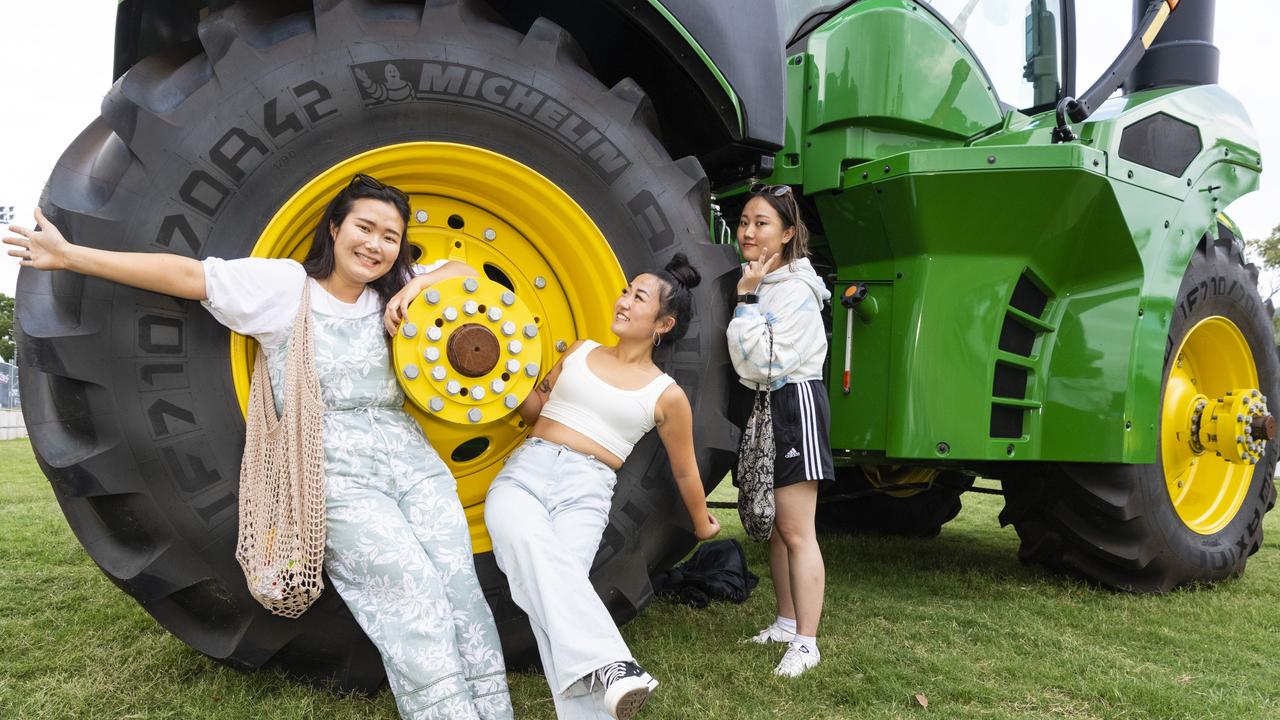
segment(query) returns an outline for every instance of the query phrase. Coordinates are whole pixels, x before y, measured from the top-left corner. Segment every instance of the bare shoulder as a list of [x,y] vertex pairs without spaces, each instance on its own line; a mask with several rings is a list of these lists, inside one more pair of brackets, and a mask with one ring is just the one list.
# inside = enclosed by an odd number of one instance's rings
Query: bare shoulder
[[661,425],[667,420],[673,418],[691,418],[691,406],[687,395],[681,386],[674,380],[665,388],[658,398],[655,409],[655,423]]

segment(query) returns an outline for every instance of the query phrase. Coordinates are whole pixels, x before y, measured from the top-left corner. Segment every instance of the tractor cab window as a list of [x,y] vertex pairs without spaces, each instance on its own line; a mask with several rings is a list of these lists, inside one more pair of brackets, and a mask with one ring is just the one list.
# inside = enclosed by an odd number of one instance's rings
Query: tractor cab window
[[777,5],[784,42],[793,37],[802,30],[811,30],[836,11],[847,5],[848,0],[784,0]]
[[1060,44],[1063,11],[1059,0],[931,0],[928,4],[954,28],[976,55],[988,74],[1001,101],[1016,108],[1037,110],[1053,105],[1061,97],[1063,59]]

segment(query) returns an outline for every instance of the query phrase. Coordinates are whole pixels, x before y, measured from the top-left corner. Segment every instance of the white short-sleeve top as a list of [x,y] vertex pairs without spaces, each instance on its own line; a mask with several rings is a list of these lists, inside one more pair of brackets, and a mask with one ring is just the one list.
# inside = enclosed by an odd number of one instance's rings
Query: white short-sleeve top
[[[360,318],[382,310],[382,302],[376,291],[368,285],[354,303],[343,302],[330,294],[314,279],[307,276],[301,264],[290,259],[247,258],[228,260],[210,257],[202,261],[205,278],[207,299],[201,303],[221,324],[238,333],[253,337],[265,347],[273,348],[287,345],[301,299],[303,283],[311,282],[311,305],[313,312],[339,317]],[[420,275],[438,268],[448,261],[440,260],[427,265],[412,265],[413,275]]]

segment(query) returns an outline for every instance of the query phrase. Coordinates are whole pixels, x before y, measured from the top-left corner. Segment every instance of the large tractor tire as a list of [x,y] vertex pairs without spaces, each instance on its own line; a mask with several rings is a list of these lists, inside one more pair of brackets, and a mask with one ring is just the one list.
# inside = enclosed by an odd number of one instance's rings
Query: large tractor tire
[[861,468],[837,468],[838,482],[820,496],[817,511],[817,522],[820,529],[875,535],[924,538],[938,536],[943,525],[955,518],[962,508],[961,495],[973,485],[973,478],[958,472],[916,471],[927,475],[928,479],[917,487],[895,481],[893,474],[874,476],[893,486],[882,489],[868,481],[868,477]]
[[[379,4],[348,0],[316,0],[314,12],[272,17],[259,3],[233,6],[202,21],[197,42],[138,63],[108,92],[99,117],[70,145],[53,172],[41,207],[74,243],[115,250],[176,252],[194,257],[301,256],[325,202],[356,172],[366,172],[410,191],[415,211],[408,236],[423,253],[465,259],[545,312],[542,329],[550,341],[607,335],[612,303],[627,279],[685,251],[702,273],[691,330],[664,360],[693,403],[699,467],[709,489],[728,471],[736,437],[724,414],[729,373],[723,334],[737,264],[728,248],[707,243],[707,180],[695,158],[672,159],[658,140],[653,107],[629,79],[605,88],[563,30],[540,19],[524,35],[501,24],[485,7],[471,2]],[[244,423],[237,392],[247,387],[249,350],[196,304],[71,274],[22,271],[17,303],[24,408],[34,449],[72,529],[102,571],[177,637],[215,659],[244,669],[268,666],[345,688],[372,689],[383,681],[381,660],[332,589],[297,621],[272,616],[252,600],[233,556]],[[635,616],[651,598],[650,575],[681,558],[695,543],[659,441],[653,433],[640,442],[620,472],[613,511],[590,577],[619,624]],[[525,430],[510,416],[475,430],[423,420],[429,439],[454,470],[472,527],[482,584],[497,619],[510,665],[534,662],[534,640],[489,552],[482,521],[484,488]],[[547,343],[545,366],[558,359],[560,343]]]
[[[1277,498],[1273,479],[1279,450],[1274,440],[1258,442],[1274,434],[1274,423],[1259,402],[1278,398],[1280,376],[1269,302],[1262,302],[1256,287],[1258,269],[1246,264],[1238,244],[1226,226],[1219,226],[1218,238],[1203,238],[1191,259],[1178,292],[1168,336],[1161,397],[1158,462],[1147,465],[1059,464],[1005,483],[1006,505],[1000,521],[1014,526],[1021,540],[1020,557],[1024,562],[1042,564],[1124,591],[1162,593],[1185,584],[1214,582],[1241,575],[1248,557],[1261,547],[1263,518]],[[1212,438],[1192,431],[1196,428],[1217,426]],[[1200,436],[1218,443],[1192,447]]]

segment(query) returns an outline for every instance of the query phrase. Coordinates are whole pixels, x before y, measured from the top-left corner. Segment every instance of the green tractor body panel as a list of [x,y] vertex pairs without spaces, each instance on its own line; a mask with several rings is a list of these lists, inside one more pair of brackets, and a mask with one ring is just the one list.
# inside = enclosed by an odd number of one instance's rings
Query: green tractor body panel
[[[808,193],[839,188],[843,169],[851,162],[879,158],[916,148],[959,146],[978,133],[1001,122],[1002,112],[983,69],[969,50],[939,19],[917,4],[898,0],[870,0],[855,4],[809,35],[806,53],[792,57],[787,65],[787,142],[773,180],[803,185]],[[838,164],[823,161],[840,157]],[[820,160],[804,163],[806,156]]]
[[[1257,187],[1261,164],[1254,133],[1241,104],[1217,85],[1149,91],[1110,100],[1076,128],[1079,141],[1053,144],[1054,112],[1029,116],[1001,109],[981,67],[947,24],[920,5],[900,0],[868,0],[854,4],[812,33],[805,49],[788,60],[787,135],[772,181],[798,185],[817,207],[824,235],[817,240],[836,268],[836,295],[854,281],[870,289],[853,322],[850,392],[843,391],[847,310],[834,302],[829,383],[833,417],[831,437],[839,462],[881,461],[941,464],[1031,460],[1150,463],[1156,460],[1160,391],[1173,301],[1195,244],[1214,231],[1223,207]],[[1151,143],[1173,143],[1180,138],[1175,167],[1151,156]]]

